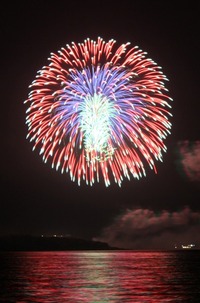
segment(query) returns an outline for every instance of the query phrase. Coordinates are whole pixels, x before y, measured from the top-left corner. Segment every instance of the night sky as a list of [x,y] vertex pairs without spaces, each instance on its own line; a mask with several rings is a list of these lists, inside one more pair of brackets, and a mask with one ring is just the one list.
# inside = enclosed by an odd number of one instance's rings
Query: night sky
[[[177,2],[177,8],[174,1],[121,1],[121,5],[114,1],[92,1],[64,1],[26,1],[6,2],[1,11],[1,93],[1,138],[1,174],[0,235],[17,234],[47,235],[58,234],[105,241],[112,245],[128,248],[173,248],[175,243],[194,243],[200,248],[200,118],[199,78],[200,30],[200,10],[197,1]],[[158,173],[156,174],[146,166],[147,177],[139,180],[133,179],[123,181],[121,189],[114,182],[107,189],[103,181],[90,187],[83,184],[79,186],[71,181],[69,175],[62,175],[51,168],[49,164],[44,164],[37,151],[32,152],[32,145],[26,138],[25,112],[27,108],[24,102],[29,92],[29,86],[34,79],[37,71],[45,65],[51,52],[55,52],[68,43],[81,42],[88,37],[95,40],[99,35],[106,41],[112,38],[121,44],[130,41],[132,46],[137,45],[163,68],[163,72],[169,80],[166,85],[173,100],[172,109],[172,133],[165,142],[168,149],[161,162],[156,163]]]

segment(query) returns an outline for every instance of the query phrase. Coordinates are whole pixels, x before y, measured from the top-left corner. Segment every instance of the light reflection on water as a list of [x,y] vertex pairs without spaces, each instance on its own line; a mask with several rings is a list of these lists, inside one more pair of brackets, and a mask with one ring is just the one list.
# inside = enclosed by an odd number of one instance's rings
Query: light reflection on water
[[70,251],[66,252],[18,252],[0,253],[0,303],[77,303],[81,302],[88,303],[169,303],[189,302],[194,303],[200,302],[200,285],[199,281],[200,265],[200,256],[199,251],[153,252],[125,251]]

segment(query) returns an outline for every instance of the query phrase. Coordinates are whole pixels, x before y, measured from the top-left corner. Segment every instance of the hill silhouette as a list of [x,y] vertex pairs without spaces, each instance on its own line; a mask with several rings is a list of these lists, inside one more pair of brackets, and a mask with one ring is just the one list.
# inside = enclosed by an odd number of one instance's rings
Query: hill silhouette
[[116,249],[118,248],[111,247],[106,243],[97,241],[81,239],[77,238],[70,237],[48,236],[32,236],[28,235],[20,236],[13,235],[9,236],[0,237],[0,251],[51,251],[74,250],[107,250]]

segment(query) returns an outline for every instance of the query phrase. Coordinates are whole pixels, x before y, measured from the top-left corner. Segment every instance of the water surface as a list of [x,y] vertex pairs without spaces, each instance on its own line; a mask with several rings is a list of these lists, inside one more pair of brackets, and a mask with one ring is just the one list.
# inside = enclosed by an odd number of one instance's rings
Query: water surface
[[67,251],[63,252],[0,252],[0,303],[77,303],[81,302],[88,303],[167,303],[171,302],[176,303],[200,303],[200,251],[149,252],[133,251]]

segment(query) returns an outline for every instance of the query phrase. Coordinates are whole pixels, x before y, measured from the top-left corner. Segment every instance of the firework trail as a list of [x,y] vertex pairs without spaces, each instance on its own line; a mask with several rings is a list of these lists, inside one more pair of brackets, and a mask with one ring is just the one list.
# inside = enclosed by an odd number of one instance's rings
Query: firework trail
[[170,133],[171,124],[168,118],[171,114],[169,110],[171,107],[169,103],[172,99],[168,96],[164,83],[167,79],[155,62],[146,57],[146,53],[141,50],[136,46],[131,48],[129,43],[117,46],[116,41],[112,39],[106,42],[100,37],[96,41],[87,39],[82,43],[77,44],[73,42],[55,53],[51,53],[50,63],[42,68],[30,86],[32,90],[25,102],[29,105],[27,111],[26,122],[28,126],[28,138],[34,142],[33,149],[38,148],[45,162],[50,161],[53,168],[59,169],[62,173],[69,172],[72,180],[78,183],[82,180],[91,185],[102,178],[106,186],[110,185],[110,177],[120,186],[124,177],[130,179],[131,175],[138,179],[146,174],[143,162],[147,162],[152,169],[156,172],[154,160],[162,160],[162,152],[167,150],[163,142]]

